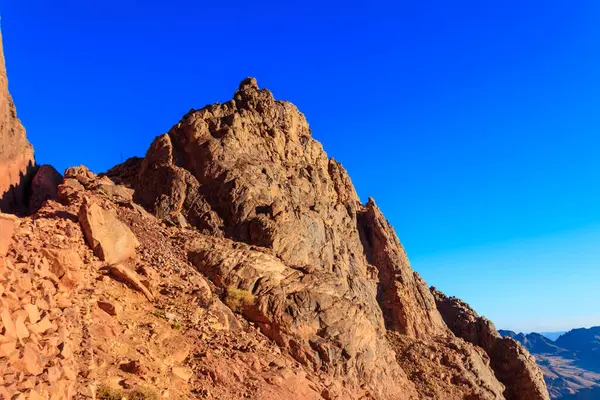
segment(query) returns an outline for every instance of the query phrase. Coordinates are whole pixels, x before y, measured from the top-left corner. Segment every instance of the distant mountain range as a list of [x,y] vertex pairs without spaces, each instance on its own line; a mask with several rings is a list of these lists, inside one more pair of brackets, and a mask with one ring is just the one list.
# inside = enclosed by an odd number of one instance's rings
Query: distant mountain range
[[535,356],[538,364],[542,370],[552,399],[571,400],[595,400],[600,399],[600,327],[574,329],[567,332],[554,332],[522,334],[507,330],[499,330],[500,335],[510,337],[520,342]]
[[568,332],[569,331],[559,331],[555,332],[540,332],[541,335],[553,341],[555,341],[561,336]]

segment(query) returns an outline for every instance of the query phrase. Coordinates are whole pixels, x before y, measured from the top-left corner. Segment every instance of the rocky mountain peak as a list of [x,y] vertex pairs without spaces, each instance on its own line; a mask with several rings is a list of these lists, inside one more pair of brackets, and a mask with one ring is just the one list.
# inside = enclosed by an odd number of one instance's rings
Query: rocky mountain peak
[[252,77],[248,77],[241,81],[237,91],[238,92],[249,90],[259,90],[257,79]]
[[[230,101],[190,111],[166,133],[155,137],[143,159],[133,158],[100,176],[83,166],[68,168],[63,177],[50,168],[41,168],[31,192],[35,211],[29,218],[0,217],[0,372],[0,397],[56,398],[56,393],[66,393],[66,398],[92,398],[106,392],[119,398],[148,390],[177,398],[346,399],[548,399],[544,384],[528,352],[513,339],[502,339],[491,324],[463,303],[430,289],[412,267],[392,226],[371,198],[363,205],[345,169],[313,139],[305,116],[290,102],[276,100],[271,92],[259,88],[255,78],[245,78]],[[2,138],[24,138],[22,127],[9,111],[2,122]],[[27,151],[12,151],[7,165],[19,169]]]

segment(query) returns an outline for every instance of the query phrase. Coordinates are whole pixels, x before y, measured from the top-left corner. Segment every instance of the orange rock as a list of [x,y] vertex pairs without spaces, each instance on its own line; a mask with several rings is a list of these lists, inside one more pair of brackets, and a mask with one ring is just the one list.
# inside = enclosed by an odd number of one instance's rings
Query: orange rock
[[50,387],[49,392],[49,400],[68,400],[72,398],[74,389],[74,383],[64,379],[62,379]]
[[17,342],[13,340],[14,341],[11,341],[0,344],[0,358],[7,357],[9,357],[16,349]]
[[98,307],[107,313],[112,316],[116,316],[117,314],[117,308],[113,303],[106,301],[98,301],[97,303]]
[[43,366],[41,354],[37,347],[29,343],[24,346],[24,348],[20,358],[13,363],[14,368],[19,371],[27,374],[34,375],[40,375],[43,371]]
[[150,290],[140,281],[139,276],[135,272],[124,266],[120,264],[113,265],[109,265],[109,269],[112,274],[118,278],[124,281],[143,293],[147,298],[148,300],[152,301],[154,300],[154,296]]
[[52,324],[49,318],[46,316],[40,321],[38,323],[29,325],[28,329],[32,332],[39,333],[37,334],[43,333],[52,328]]
[[45,397],[40,394],[35,390],[33,390],[29,393],[29,397],[28,400],[47,400],[47,397]]
[[19,219],[11,215],[0,213],[0,258],[6,255],[8,251],[14,231],[18,224]]
[[60,378],[62,374],[61,369],[57,366],[53,366],[47,369],[47,378],[49,383],[57,382]]
[[34,304],[27,304],[23,306],[27,313],[28,314],[29,322],[34,324],[38,322],[40,319],[40,315],[39,308]]
[[73,250],[43,249],[42,254],[48,259],[50,271],[58,277],[63,285],[70,289],[80,282],[82,278],[81,271],[84,265],[78,253]]
[[24,292],[28,292],[32,290],[33,286],[31,281],[31,277],[27,275],[22,275],[17,282],[17,287]]
[[25,321],[26,317],[23,315],[19,315],[21,316],[18,316],[15,323],[16,335],[19,340],[29,337],[29,331],[25,325],[24,321]]
[[17,338],[15,323],[12,318],[10,311],[4,306],[0,312],[0,320],[4,327],[4,336],[10,338]]
[[97,256],[109,265],[113,265],[127,260],[135,255],[139,242],[128,226],[121,222],[118,218],[114,210],[105,210],[98,205],[86,199],[83,204],[79,212],[79,220],[87,242]]
[[187,382],[190,380],[193,375],[193,371],[189,368],[187,367],[173,367],[172,370],[173,375]]
[[61,356],[66,359],[68,359],[72,357],[73,356],[72,347],[70,343],[69,342],[65,342],[63,345],[63,348],[61,352]]

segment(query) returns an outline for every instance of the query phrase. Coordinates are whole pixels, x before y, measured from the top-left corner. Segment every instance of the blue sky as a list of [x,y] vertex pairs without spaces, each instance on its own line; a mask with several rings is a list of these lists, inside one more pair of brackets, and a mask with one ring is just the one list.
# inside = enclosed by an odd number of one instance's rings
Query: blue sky
[[600,3],[596,1],[509,1],[329,2],[229,2],[105,0],[101,2],[21,0],[3,0],[1,5],[4,42],[11,89],[39,162],[53,164],[60,170],[83,162],[98,173],[132,155],[143,156],[153,137],[170,129],[188,109],[230,99],[241,78],[254,76],[278,98],[292,101],[305,113],[317,140],[347,168],[362,199],[374,197],[404,243],[414,268],[429,282],[449,294],[463,298],[503,329],[551,331],[600,324],[600,184],[600,112]]

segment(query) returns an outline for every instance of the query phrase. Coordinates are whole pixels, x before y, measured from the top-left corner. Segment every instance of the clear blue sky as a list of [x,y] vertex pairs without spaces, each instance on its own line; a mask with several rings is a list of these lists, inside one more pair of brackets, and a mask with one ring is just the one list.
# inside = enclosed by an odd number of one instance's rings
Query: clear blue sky
[[518,330],[559,330],[600,323],[600,157],[600,1],[469,1],[339,2],[289,2],[121,1],[3,0],[1,10],[10,86],[40,163],[53,163],[59,170],[82,162],[99,173],[133,154],[142,157],[153,137],[166,131],[189,109],[230,99],[240,80],[250,74],[279,98],[292,101],[306,114],[315,136],[347,168],[362,199],[373,196],[397,230],[415,269],[432,285],[466,300],[500,327]]

